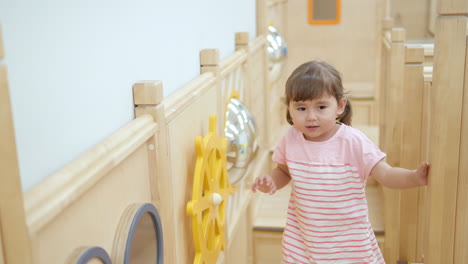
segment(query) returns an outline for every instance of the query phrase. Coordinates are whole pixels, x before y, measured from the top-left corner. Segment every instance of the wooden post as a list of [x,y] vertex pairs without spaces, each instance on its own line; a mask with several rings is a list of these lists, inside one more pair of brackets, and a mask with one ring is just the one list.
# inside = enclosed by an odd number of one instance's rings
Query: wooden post
[[152,201],[157,207],[161,216],[162,221],[164,245],[164,263],[178,263],[175,251],[175,237],[173,195],[173,185],[171,176],[171,169],[169,160],[169,153],[164,104],[161,103],[163,99],[163,86],[161,81],[142,81],[133,85],[133,92],[135,108],[135,118],[147,114],[151,115],[158,125],[158,130],[157,137],[153,136],[148,141],[148,155],[150,180],[150,186]]
[[[31,244],[26,223],[23,200],[23,195],[18,163],[13,120],[7,78],[6,65],[0,64],[0,162],[0,169],[1,173],[0,182],[0,241],[3,247],[0,253],[0,263],[10,264],[23,263],[32,263]],[[0,61],[4,55],[2,38],[0,33]]]
[[[220,54],[218,49],[204,49],[200,51],[200,71],[202,74],[208,72],[213,72],[217,85],[216,89],[217,91],[217,113],[225,113],[225,100],[224,95],[222,90],[222,86],[219,81],[220,73],[221,69],[220,68]],[[224,122],[217,122],[218,133],[224,132]],[[224,118],[220,119],[224,121]]]
[[379,107],[379,146],[381,150],[386,151],[385,139],[386,137],[388,113],[387,114],[388,94],[389,94],[388,83],[390,78],[389,70],[388,72],[389,66],[391,47],[391,39],[387,40],[387,34],[391,35],[391,30],[393,26],[393,20],[387,18],[382,21],[382,33],[381,31],[382,42],[378,44],[381,46],[380,51],[381,56],[380,63],[380,70],[378,71],[377,78],[379,86],[380,87],[376,93],[376,102]]
[[[433,83],[431,94],[431,127],[430,142],[431,146],[430,157],[431,166],[429,178],[428,192],[429,204],[428,231],[427,235],[428,247],[425,251],[426,258],[424,262],[428,264],[453,263],[458,264],[467,263],[468,257],[466,248],[467,242],[467,220],[466,203],[467,179],[468,175],[466,169],[467,152],[466,133],[466,110],[468,103],[465,96],[468,92],[466,79],[467,73],[467,44],[468,18],[464,16],[438,16],[436,24]],[[439,9],[441,13],[451,10],[451,6],[463,6],[468,4],[465,0],[458,1],[452,0],[439,1]],[[455,12],[468,12],[464,9]]]
[[[420,143],[422,130],[422,120],[424,80],[423,72],[424,50],[423,46],[408,46],[407,44],[406,49],[405,60],[404,87],[402,95],[405,112],[401,117],[403,121],[402,128],[400,163],[401,167],[413,169],[418,167],[420,163],[420,151],[421,147]],[[418,212],[420,188],[413,188],[400,191],[400,238],[399,260],[403,260],[413,262],[419,262],[423,260],[417,254],[418,238],[418,229],[417,229],[419,217]]]
[[249,36],[249,32],[239,32],[235,34],[235,43],[236,51],[240,50],[244,50],[247,55],[247,63],[242,66],[242,70],[245,75],[244,90],[244,95],[243,102],[250,110],[252,106],[252,92],[253,94],[251,83],[251,78],[252,78],[251,74],[252,60],[252,56],[250,53]]
[[[389,78],[387,79],[388,85],[386,89],[387,100],[385,104],[386,120],[385,143],[388,163],[393,166],[400,166],[400,156],[401,130],[402,124],[401,120],[404,80],[405,47],[404,43],[405,37],[405,30],[401,28],[393,28],[391,36],[392,41],[389,62]],[[385,224],[385,233],[384,256],[387,263],[395,263],[399,257],[399,242],[400,232],[399,228],[400,202],[400,191],[383,187],[385,208],[384,212]]]
[[257,30],[257,36],[263,35],[265,36],[269,33],[267,28],[268,24],[267,9],[267,0],[256,0],[256,13],[257,21],[256,26],[257,24],[256,32]]
[[202,73],[209,72],[213,72],[215,76],[219,75],[220,67],[219,68],[220,57],[219,50],[217,49],[205,49],[200,51],[200,68],[201,66],[200,72]]

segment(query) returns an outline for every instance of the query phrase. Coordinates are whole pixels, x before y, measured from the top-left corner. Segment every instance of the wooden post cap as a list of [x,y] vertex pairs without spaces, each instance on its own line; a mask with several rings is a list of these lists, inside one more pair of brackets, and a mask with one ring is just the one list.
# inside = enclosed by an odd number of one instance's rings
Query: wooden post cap
[[387,30],[390,29],[394,26],[394,22],[393,18],[389,17],[387,17],[383,19],[382,24],[383,29]]
[[406,38],[406,30],[403,28],[393,28],[391,32],[391,36],[392,42],[404,42]]
[[216,66],[218,65],[220,61],[220,57],[219,50],[217,49],[205,49],[200,51],[200,65],[203,66]]
[[134,105],[155,105],[160,104],[163,99],[163,86],[162,81],[157,80],[153,81],[142,81],[138,82],[133,85],[133,89]]
[[421,45],[405,45],[405,62],[408,63],[423,63],[424,61],[424,47]]
[[239,32],[235,33],[235,41],[236,45],[248,45],[249,41],[249,33],[247,32]]

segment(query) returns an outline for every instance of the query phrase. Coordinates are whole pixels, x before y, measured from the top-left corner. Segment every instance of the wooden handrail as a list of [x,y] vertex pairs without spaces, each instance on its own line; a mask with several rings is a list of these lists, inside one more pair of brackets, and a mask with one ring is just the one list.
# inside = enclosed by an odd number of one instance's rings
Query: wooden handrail
[[135,119],[108,138],[100,143],[60,170],[50,176],[45,180],[25,194],[25,207],[27,223],[29,231],[32,236],[39,231],[62,211],[78,199],[91,187],[129,155],[157,132],[157,125],[149,114]]

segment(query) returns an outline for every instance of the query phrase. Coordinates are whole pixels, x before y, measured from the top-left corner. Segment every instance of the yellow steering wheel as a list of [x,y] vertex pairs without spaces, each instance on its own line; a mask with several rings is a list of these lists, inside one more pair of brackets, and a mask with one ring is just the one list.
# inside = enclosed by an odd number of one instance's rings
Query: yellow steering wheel
[[195,253],[194,264],[215,264],[221,251],[225,249],[225,225],[226,205],[229,195],[235,192],[235,189],[230,185],[227,172],[226,163],[226,140],[219,137],[216,133],[216,115],[210,115],[209,132],[205,137],[197,137],[195,142],[197,157],[195,169],[192,196],[192,200],[187,203],[187,214],[192,216],[192,228]]

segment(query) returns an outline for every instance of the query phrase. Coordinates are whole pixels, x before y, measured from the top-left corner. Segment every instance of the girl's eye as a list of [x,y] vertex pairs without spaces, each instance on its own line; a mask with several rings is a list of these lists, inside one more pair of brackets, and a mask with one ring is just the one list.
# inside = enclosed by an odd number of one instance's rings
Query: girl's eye
[[306,110],[305,107],[300,107],[296,110],[301,111],[305,111]]
[[326,106],[320,106],[317,108],[321,109],[321,110],[326,108]]

